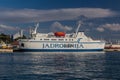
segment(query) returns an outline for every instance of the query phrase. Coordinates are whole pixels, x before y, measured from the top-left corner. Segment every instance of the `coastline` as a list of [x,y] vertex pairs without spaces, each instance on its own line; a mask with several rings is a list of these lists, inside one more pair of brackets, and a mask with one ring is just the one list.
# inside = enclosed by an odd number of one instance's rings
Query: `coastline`
[[13,49],[0,49],[0,52],[13,52]]

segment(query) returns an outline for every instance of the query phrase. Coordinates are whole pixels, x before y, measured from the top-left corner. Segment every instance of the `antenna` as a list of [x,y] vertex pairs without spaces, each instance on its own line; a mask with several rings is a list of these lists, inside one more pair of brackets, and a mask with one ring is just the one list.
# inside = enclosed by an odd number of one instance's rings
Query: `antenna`
[[20,37],[23,37],[23,30],[20,30]]
[[34,34],[38,33],[37,32],[37,28],[39,27],[39,23],[37,23],[35,29],[34,30]]
[[77,36],[79,29],[82,23],[82,21],[79,21],[78,24],[78,26],[76,30],[76,36]]

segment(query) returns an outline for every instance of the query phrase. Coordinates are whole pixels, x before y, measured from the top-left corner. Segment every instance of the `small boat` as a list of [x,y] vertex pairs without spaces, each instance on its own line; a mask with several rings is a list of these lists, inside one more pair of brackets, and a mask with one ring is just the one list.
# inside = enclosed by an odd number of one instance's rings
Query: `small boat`
[[108,51],[120,51],[120,44],[118,43],[114,44],[110,43],[112,44],[106,44],[105,46],[105,50]]

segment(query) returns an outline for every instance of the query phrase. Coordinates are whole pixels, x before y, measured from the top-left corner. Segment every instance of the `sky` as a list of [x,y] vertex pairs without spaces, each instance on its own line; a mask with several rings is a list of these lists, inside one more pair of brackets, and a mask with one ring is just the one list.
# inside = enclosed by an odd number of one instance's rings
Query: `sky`
[[32,27],[33,28],[38,21],[40,25],[39,26],[38,32],[46,33],[49,32],[63,31],[67,33],[74,33],[80,21],[81,22],[82,20],[82,26],[81,26],[79,31],[84,31],[86,35],[95,39],[116,40],[120,40],[120,4],[120,0],[0,0],[0,31],[1,33],[10,34],[14,34],[20,30],[23,29],[25,34],[28,33],[29,33],[29,29]]

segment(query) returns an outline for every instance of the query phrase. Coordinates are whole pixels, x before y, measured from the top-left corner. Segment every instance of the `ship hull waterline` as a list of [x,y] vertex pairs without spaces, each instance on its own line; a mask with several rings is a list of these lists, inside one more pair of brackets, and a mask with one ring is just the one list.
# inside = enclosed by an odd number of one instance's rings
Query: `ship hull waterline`
[[72,49],[74,50],[67,49],[61,50],[63,49],[20,49],[16,51],[25,52],[94,52],[103,51],[103,49],[84,49],[86,50],[80,49]]

